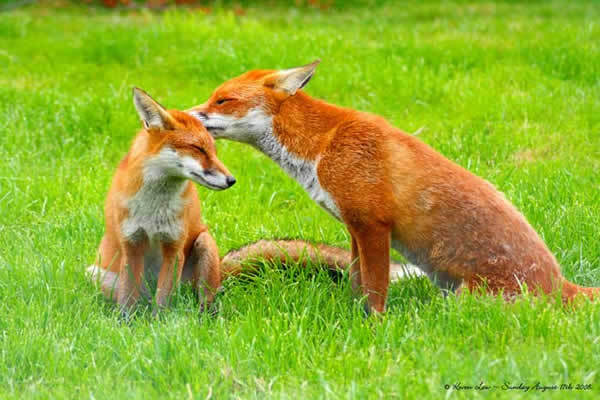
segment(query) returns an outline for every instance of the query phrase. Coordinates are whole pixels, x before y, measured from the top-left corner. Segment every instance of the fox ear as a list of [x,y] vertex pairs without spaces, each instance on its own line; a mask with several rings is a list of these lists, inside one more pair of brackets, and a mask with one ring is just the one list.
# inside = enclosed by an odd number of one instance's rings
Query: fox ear
[[150,129],[165,130],[170,129],[174,126],[172,117],[166,109],[153,99],[144,91],[134,86],[133,91],[133,96],[134,104],[141,120],[142,120],[145,129]]
[[295,94],[298,90],[303,88],[309,81],[312,77],[316,69],[320,62],[320,58],[311,63],[300,67],[298,67],[279,71],[267,76],[265,79],[265,86],[281,90],[291,96]]

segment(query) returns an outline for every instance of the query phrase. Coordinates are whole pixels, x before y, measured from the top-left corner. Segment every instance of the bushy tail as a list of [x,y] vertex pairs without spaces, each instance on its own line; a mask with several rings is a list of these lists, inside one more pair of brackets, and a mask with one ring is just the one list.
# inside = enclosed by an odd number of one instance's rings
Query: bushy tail
[[[278,262],[283,264],[291,262],[297,264],[304,265],[311,264],[323,266],[329,270],[336,271],[346,270],[351,264],[351,253],[344,249],[322,244],[314,244],[301,240],[261,240],[236,250],[231,251],[224,256],[221,262],[223,276],[237,275],[242,272],[251,271],[257,261]],[[393,263],[390,266],[390,280],[394,281],[402,278],[425,275],[422,271],[413,265]]]
[[592,287],[583,287],[570,282],[563,278],[562,287],[562,297],[565,302],[569,302],[576,298],[578,295],[582,295],[592,300],[596,300],[600,299],[600,288]]
[[86,273],[87,277],[94,283],[97,283],[101,288],[106,297],[112,299],[116,298],[116,289],[118,282],[118,274],[114,272],[106,270],[97,265],[92,265],[87,268]]
[[[260,262],[277,262],[283,264],[290,263],[299,264],[304,266],[308,264],[319,265],[331,271],[336,271],[340,272],[347,269],[351,264],[351,253],[344,249],[322,244],[314,244],[300,240],[261,240],[236,250],[231,251],[225,255],[221,261],[221,273],[223,277],[238,275],[242,272],[251,272],[256,269]],[[99,284],[106,296],[110,298],[115,297],[115,289],[118,284],[118,274],[104,269],[96,265],[91,265],[86,271],[89,279]],[[390,280],[393,281],[409,277],[423,276],[424,274],[420,269],[410,264],[390,263]],[[181,278],[184,283],[192,279],[192,274],[185,270]]]

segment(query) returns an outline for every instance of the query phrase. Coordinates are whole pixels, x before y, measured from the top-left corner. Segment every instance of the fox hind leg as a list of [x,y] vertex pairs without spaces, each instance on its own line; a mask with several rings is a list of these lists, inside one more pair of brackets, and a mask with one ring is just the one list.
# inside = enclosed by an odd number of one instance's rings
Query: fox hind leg
[[200,304],[200,310],[204,311],[209,309],[221,284],[221,279],[220,261],[217,244],[209,232],[206,231],[199,234],[191,248],[189,257],[184,269],[183,276],[183,280],[191,280],[196,291]]

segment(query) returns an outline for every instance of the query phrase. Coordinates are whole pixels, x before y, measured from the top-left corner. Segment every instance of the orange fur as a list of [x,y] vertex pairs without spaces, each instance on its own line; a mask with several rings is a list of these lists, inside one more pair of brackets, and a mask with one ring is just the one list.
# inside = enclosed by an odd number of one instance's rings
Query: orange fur
[[[230,178],[230,173],[217,158],[213,139],[197,120],[185,113],[174,110],[166,111],[142,91],[137,90],[136,95],[143,97],[146,107],[152,109],[148,119],[152,123],[156,123],[153,117],[159,116],[160,127],[150,126],[138,133],[128,153],[120,162],[108,193],[105,205],[105,233],[100,244],[96,264],[87,269],[92,280],[98,281],[106,297],[119,303],[126,314],[135,303],[142,292],[147,295],[147,281],[151,273],[158,274],[156,301],[159,307],[165,306],[169,295],[179,281],[192,282],[201,300],[201,307],[206,309],[210,305],[224,278],[252,269],[254,261],[266,261],[322,264],[332,270],[348,268],[351,259],[350,253],[342,249],[295,240],[260,241],[229,253],[220,261],[218,254],[218,248],[207,227],[202,223],[200,203],[195,185],[184,177],[167,173],[178,162],[176,158],[161,165],[163,176],[148,176],[147,169],[165,148],[173,149],[179,156],[193,158],[203,170],[217,172]],[[132,211],[132,199],[152,186],[161,189],[150,193],[162,196],[149,215],[142,215],[142,226],[129,233],[127,227]],[[173,218],[179,230],[176,238],[164,236],[170,233],[168,224],[158,224],[156,232],[143,229],[144,224],[153,218],[153,214],[161,215],[173,200],[183,205]],[[411,273],[411,268],[394,263],[392,271],[398,278]],[[176,185],[182,185],[179,190],[164,193],[164,189]],[[153,198],[144,198],[148,203],[152,203]],[[160,263],[152,262],[152,258],[159,259]]]
[[[221,85],[206,102],[187,111],[202,121],[213,136],[246,142],[265,152],[300,182],[316,201],[346,224],[352,238],[352,257],[360,260],[353,269],[355,287],[361,287],[371,308],[380,312],[384,310],[389,280],[389,249],[393,246],[447,289],[454,290],[463,284],[473,289],[484,282],[492,293],[501,292],[510,297],[520,292],[523,284],[548,294],[560,289],[566,302],[581,293],[592,298],[600,296],[600,288],[582,288],[565,280],[554,256],[522,215],[489,183],[442,156],[426,144],[392,126],[381,117],[333,105],[313,98],[300,90],[310,80],[318,62],[285,71],[265,70],[250,71]],[[316,179],[309,177],[314,167]]]
[[[144,276],[151,264],[158,268],[158,278],[156,300],[158,307],[164,307],[175,284],[180,280],[185,268],[187,276],[193,281],[199,293],[207,304],[211,301],[221,281],[219,260],[217,247],[202,221],[200,204],[195,186],[184,176],[171,172],[175,165],[158,161],[162,151],[169,149],[174,160],[190,162],[201,171],[208,172],[209,176],[233,177],[217,157],[213,139],[199,122],[185,113],[176,110],[166,111],[141,90],[134,93],[143,103],[146,128],[137,134],[129,152],[120,163],[112,182],[105,204],[105,233],[100,245],[96,265],[88,269],[94,278],[102,278],[102,288],[106,296],[115,299],[126,313],[136,302],[141,292],[145,290]],[[152,204],[152,194],[164,196],[164,204]],[[139,203],[132,203],[147,190],[151,195],[141,198]],[[165,210],[170,202],[174,205],[173,210]],[[134,211],[140,213],[139,217],[133,216]]]

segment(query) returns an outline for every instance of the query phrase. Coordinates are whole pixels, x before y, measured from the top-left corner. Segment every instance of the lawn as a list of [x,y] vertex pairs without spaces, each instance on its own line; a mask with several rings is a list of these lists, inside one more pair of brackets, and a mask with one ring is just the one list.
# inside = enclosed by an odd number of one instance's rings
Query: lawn
[[[215,316],[198,315],[191,289],[180,289],[173,307],[156,319],[144,313],[126,325],[83,274],[93,259],[103,231],[103,204],[113,171],[140,125],[131,100],[131,86],[140,86],[168,107],[184,109],[203,102],[220,82],[254,68],[284,68],[323,59],[306,92],[335,103],[383,115],[403,130],[413,133],[451,159],[495,184],[526,216],[557,257],[567,278],[580,284],[600,287],[600,4],[592,2],[410,3],[400,6],[381,0],[372,4],[322,9],[259,5],[233,11],[227,5],[202,11],[175,9],[156,14],[145,10],[119,11],[83,7],[53,8],[31,5],[0,13],[0,368],[0,398],[88,398],[92,399],[211,398],[562,398],[600,398],[600,306],[588,302],[571,311],[548,299],[524,298],[510,304],[488,296],[443,297],[425,279],[412,279],[393,285],[385,316],[365,318],[358,303],[351,298],[348,277],[336,283],[316,266],[310,270],[267,268],[257,276],[227,281]],[[350,239],[344,227],[326,214],[270,160],[245,145],[219,141],[219,155],[239,181],[232,189],[218,193],[199,187],[205,217],[222,253],[261,238],[295,237],[347,247]],[[574,390],[504,389],[537,383],[548,386],[572,383]],[[464,388],[483,383],[491,388],[481,390]],[[576,390],[576,384],[592,385],[590,390]]]

